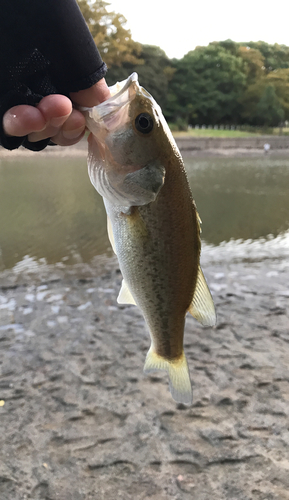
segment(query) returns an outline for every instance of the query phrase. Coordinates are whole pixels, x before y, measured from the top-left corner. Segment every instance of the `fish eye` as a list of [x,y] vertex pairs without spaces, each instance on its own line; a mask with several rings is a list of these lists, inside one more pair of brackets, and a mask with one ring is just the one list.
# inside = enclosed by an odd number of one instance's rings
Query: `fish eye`
[[154,123],[153,118],[147,113],[141,113],[136,117],[135,122],[136,129],[140,132],[144,134],[148,134],[153,129]]

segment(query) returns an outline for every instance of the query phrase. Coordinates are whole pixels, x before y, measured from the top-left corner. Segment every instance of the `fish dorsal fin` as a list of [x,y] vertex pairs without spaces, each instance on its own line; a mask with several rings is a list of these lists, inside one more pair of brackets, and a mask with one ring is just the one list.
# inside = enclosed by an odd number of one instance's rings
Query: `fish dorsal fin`
[[201,267],[199,266],[197,281],[196,287],[192,302],[189,308],[189,311],[195,319],[196,319],[204,326],[214,326],[216,323],[216,314],[214,305],[213,300],[204,276]]
[[119,304],[131,304],[136,305],[136,303],[128,287],[128,286],[124,279],[122,282],[122,285],[118,296],[117,301]]
[[114,237],[112,227],[111,221],[109,217],[107,217],[107,231],[109,240],[113,250],[116,255],[116,250]]

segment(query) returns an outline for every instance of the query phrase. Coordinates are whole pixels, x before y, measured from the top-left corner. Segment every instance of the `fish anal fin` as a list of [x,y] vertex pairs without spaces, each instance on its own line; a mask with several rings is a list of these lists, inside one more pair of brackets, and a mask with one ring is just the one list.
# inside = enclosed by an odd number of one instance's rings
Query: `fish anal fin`
[[214,326],[216,323],[216,315],[215,308],[211,294],[202,271],[201,267],[199,266],[197,281],[195,292],[189,310],[193,317],[199,321],[203,326]]
[[136,305],[136,303],[128,287],[128,286],[124,279],[122,282],[122,285],[118,296],[117,301],[119,304],[131,304]]
[[112,227],[111,221],[109,217],[107,217],[107,231],[109,240],[113,250],[116,255],[116,250],[114,237]]
[[144,373],[148,374],[155,371],[164,371],[168,374],[170,391],[172,396],[175,401],[188,405],[192,405],[192,391],[190,377],[186,358],[184,353],[182,353],[181,357],[176,360],[170,361],[162,357],[155,352],[152,346],[149,351],[148,351],[144,367]]

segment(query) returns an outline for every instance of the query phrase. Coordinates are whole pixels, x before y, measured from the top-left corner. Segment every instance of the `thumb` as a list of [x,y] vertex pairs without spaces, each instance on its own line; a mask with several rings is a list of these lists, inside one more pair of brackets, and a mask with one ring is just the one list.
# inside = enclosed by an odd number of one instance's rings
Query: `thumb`
[[104,78],[100,80],[90,88],[76,92],[70,93],[70,97],[73,103],[80,105],[80,106],[91,107],[95,106],[106,100],[110,97],[110,91]]

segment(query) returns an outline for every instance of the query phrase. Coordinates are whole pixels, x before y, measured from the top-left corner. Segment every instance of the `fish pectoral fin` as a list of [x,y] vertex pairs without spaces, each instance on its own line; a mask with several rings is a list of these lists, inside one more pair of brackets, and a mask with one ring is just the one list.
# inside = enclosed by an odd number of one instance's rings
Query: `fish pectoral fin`
[[179,359],[170,361],[158,355],[151,346],[147,354],[147,355],[144,367],[144,373],[147,374],[159,370],[167,372],[169,379],[169,384],[171,395],[175,401],[188,405],[192,405],[192,391],[190,377],[186,358],[184,353],[184,351]]
[[216,315],[215,308],[211,294],[202,271],[201,267],[199,266],[197,281],[195,292],[190,306],[189,311],[193,317],[199,321],[202,325],[207,326],[214,326],[216,323]]
[[116,250],[114,237],[112,227],[111,221],[109,217],[107,215],[107,231],[109,240],[113,250],[116,255]]
[[128,286],[124,279],[122,282],[122,285],[118,296],[117,301],[119,304],[131,304],[136,305],[136,303],[128,287]]

